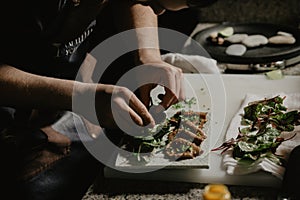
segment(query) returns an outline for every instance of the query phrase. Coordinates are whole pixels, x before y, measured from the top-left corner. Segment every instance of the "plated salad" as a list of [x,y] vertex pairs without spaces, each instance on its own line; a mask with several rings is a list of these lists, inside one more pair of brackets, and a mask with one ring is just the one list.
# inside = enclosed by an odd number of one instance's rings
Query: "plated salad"
[[295,134],[289,138],[282,138],[282,132],[292,132],[296,126],[300,125],[300,114],[298,110],[288,111],[288,108],[283,105],[283,103],[286,97],[276,96],[272,98],[251,102],[243,109],[244,113],[241,120],[241,127],[239,127],[237,137],[224,142],[221,146],[212,150],[213,151],[222,150],[223,153],[231,149],[233,158],[241,162],[253,162],[264,157],[268,158],[279,165],[284,165],[284,161],[282,156],[275,153],[280,144],[285,141],[293,138]]

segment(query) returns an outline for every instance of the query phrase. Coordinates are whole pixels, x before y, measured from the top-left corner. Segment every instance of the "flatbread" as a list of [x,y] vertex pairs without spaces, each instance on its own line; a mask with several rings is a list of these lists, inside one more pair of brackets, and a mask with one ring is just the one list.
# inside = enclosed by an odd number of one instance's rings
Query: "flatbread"
[[229,46],[228,46],[225,51],[225,52],[227,55],[240,56],[244,55],[247,49],[246,46],[245,46],[241,44],[233,44]]
[[230,36],[226,38],[225,37],[225,41],[227,41],[234,44],[235,43],[240,43],[248,37],[248,34],[235,34]]
[[275,35],[277,36],[270,37],[268,40],[270,44],[293,44],[297,41],[296,40],[293,36],[281,35]]
[[268,37],[267,39],[264,35],[260,35],[259,34],[255,35],[251,35],[247,37],[247,38],[242,41],[242,45],[243,44],[247,47],[251,48],[256,47],[267,44],[268,42]]

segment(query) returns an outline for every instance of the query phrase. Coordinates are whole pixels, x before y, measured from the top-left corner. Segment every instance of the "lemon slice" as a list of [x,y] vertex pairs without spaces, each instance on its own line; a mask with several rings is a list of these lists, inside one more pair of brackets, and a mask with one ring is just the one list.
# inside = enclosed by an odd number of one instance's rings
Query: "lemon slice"
[[275,70],[265,73],[265,75],[266,75],[268,79],[272,80],[276,80],[284,78],[283,77],[282,70],[278,69],[276,70]]
[[231,195],[227,187],[228,186],[226,186],[222,184],[210,184],[206,186],[205,185],[203,196],[204,200],[231,200]]
[[222,30],[218,32],[220,33],[219,34],[223,36],[224,37],[228,37],[232,35],[233,35],[234,31],[233,27],[227,27]]

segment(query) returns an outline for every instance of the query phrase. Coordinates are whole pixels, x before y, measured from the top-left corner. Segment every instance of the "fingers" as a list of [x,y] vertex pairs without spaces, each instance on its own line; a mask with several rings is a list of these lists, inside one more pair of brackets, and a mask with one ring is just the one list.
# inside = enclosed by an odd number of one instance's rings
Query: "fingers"
[[151,91],[153,87],[152,84],[146,84],[148,85],[144,85],[140,87],[139,91],[140,91],[139,95],[141,102],[145,105],[147,109],[149,109],[151,100],[150,94],[150,90]]
[[175,94],[169,89],[165,87],[165,91],[166,91],[165,95],[163,95],[160,104],[165,110],[169,108],[169,107],[177,102],[178,102],[178,100]]
[[133,110],[127,103],[123,98],[118,98],[114,99],[114,105],[117,105],[113,108],[114,112],[113,119],[114,120],[116,125],[115,127],[117,127],[129,135],[137,135],[141,134],[142,131],[143,121],[142,117]]
[[184,100],[186,97],[184,86],[184,76],[181,70],[180,79],[180,83],[178,85],[180,86],[178,86],[180,90],[179,89],[179,93],[178,100],[180,101]]
[[140,66],[136,71],[136,75],[137,81],[139,85],[140,91],[142,91],[140,98],[143,103],[148,107],[150,100],[150,91],[154,88],[147,85],[160,85],[165,88],[166,94],[162,101],[161,105],[166,109],[170,107],[173,104],[185,98],[183,79],[184,80],[183,74],[181,69],[164,62],[153,62],[155,63],[150,63]]
[[[121,97],[119,101],[123,100],[122,104],[121,102],[117,103],[122,106],[121,110],[117,110],[117,114],[118,112],[122,118],[122,121],[127,122],[132,124],[132,120],[136,124],[140,126],[144,126],[148,125],[152,126],[156,125],[152,115],[147,111],[150,106],[150,100],[151,102],[150,92],[153,88],[154,83],[162,85],[165,89],[165,94],[162,98],[161,106],[156,107],[154,112],[158,113],[162,112],[169,108],[172,105],[185,98],[184,85],[184,79],[183,75],[182,70],[173,66],[163,63],[164,64],[158,63],[160,64],[145,66],[140,74],[138,83],[143,83],[140,87],[140,93],[139,100],[130,90],[122,88],[118,88],[117,97]],[[121,108],[117,106],[116,108]]]
[[126,100],[123,95],[115,97],[113,101],[113,118],[116,124],[116,127],[120,128],[122,131],[130,135],[136,135],[134,136],[140,135],[142,134],[144,129],[151,127],[153,127],[155,124],[154,120],[146,108],[141,101],[139,101],[137,97],[133,94],[132,94],[130,98]]
[[104,95],[102,89],[99,93],[100,97],[102,103],[99,103],[97,107],[98,111],[102,116],[99,117],[101,120],[100,124],[104,127],[108,127],[112,126],[116,128],[118,127],[122,129],[122,127],[130,127],[147,126],[145,125],[154,126],[155,124],[154,119],[148,111],[146,107],[137,97],[133,92],[128,89],[124,87],[114,86],[106,86]]
[[[136,123],[141,126],[147,125],[154,126],[155,124],[155,122],[153,118],[149,112],[148,111],[147,107],[133,94],[130,99],[129,102],[129,113],[132,118],[135,122],[139,122],[140,123]],[[140,120],[137,118],[141,118],[142,120],[143,121],[138,121]],[[149,103],[148,104],[149,106]]]
[[185,98],[184,83],[184,78],[181,70],[177,68],[173,70],[175,70],[175,74],[170,76],[164,84],[163,86],[164,86],[166,92],[164,96],[162,97],[161,98],[162,102],[160,104],[166,109],[170,107],[172,105],[184,99]]

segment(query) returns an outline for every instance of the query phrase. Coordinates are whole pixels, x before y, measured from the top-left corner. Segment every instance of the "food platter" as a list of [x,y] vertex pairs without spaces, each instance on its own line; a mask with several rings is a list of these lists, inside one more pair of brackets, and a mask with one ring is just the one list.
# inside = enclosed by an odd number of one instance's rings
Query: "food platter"
[[116,167],[120,169],[124,168],[137,169],[148,168],[146,169],[169,168],[209,168],[209,159],[210,145],[209,147],[210,142],[209,123],[209,114],[208,116],[208,120],[203,127],[203,131],[206,133],[207,137],[202,143],[201,146],[202,151],[200,155],[194,158],[190,159],[176,160],[167,158],[162,147],[161,149],[157,149],[150,153],[141,154],[141,156],[144,161],[139,161],[136,157],[136,153],[129,152],[119,153],[116,160]]
[[[200,113],[206,113],[206,121],[203,126],[202,129],[206,136],[206,137],[201,143],[200,147],[201,153],[193,158],[189,159],[171,159],[167,157],[165,151],[165,147],[160,148],[156,148],[149,153],[142,153],[138,155],[140,159],[137,159],[137,154],[134,152],[127,151],[124,145],[125,144],[122,139],[119,147],[125,151],[119,151],[115,163],[115,168],[119,170],[134,170],[136,169],[147,170],[165,168],[177,169],[188,168],[209,168],[210,146],[211,132],[210,134],[211,118],[211,114],[209,111],[210,103],[201,102],[201,107],[199,107],[200,103],[196,102],[194,105],[190,105],[187,110],[190,111]],[[179,108],[171,107],[165,111],[166,115],[166,120],[170,119],[174,115],[179,112]],[[195,94],[187,94],[189,100],[195,96]],[[202,95],[208,96],[208,93],[203,92]],[[156,96],[155,94],[151,96]],[[165,137],[168,135],[167,133]],[[202,98],[205,99],[205,97]]]

